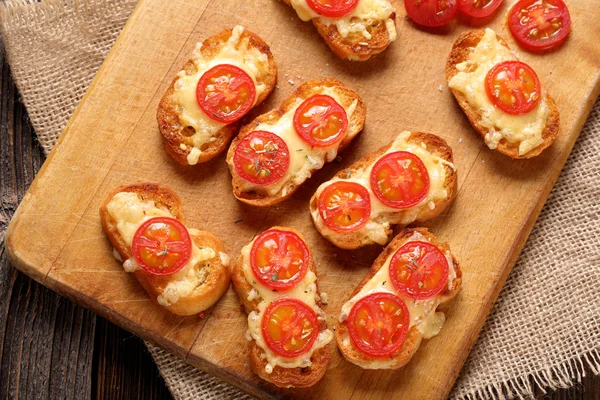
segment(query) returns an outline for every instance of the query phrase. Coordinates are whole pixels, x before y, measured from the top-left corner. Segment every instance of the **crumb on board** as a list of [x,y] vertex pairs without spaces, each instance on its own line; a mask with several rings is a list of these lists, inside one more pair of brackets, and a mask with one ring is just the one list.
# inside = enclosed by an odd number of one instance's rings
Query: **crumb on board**
[[294,85],[295,83],[295,81],[291,79],[289,79],[288,82],[290,85]]
[[459,144],[463,142],[463,139],[462,138],[458,138],[458,142]]

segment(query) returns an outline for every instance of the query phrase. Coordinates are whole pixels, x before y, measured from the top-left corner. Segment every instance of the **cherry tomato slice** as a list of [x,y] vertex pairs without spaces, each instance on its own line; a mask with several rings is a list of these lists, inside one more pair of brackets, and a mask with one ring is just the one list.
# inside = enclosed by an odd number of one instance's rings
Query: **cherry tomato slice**
[[437,247],[430,243],[424,242],[416,241],[404,244],[393,256],[390,262],[389,273],[393,286],[400,292],[412,298],[419,299],[424,299],[432,297],[438,294],[448,282],[449,265],[445,256]]
[[571,28],[571,21],[570,14],[566,5],[562,0],[520,0],[513,6],[509,12],[508,21],[509,29],[519,44],[528,50],[535,51],[543,51],[560,45],[566,40]]
[[499,7],[502,4],[503,0],[459,0],[458,5],[461,12],[471,17],[478,18],[484,18],[488,17],[494,13]]
[[256,95],[256,90],[254,82],[250,76],[243,70],[235,66],[227,64],[220,64],[210,69],[203,74],[198,83],[196,91],[197,100],[200,107],[209,117],[215,121],[228,124],[237,121],[242,117],[251,109],[254,104]]
[[497,107],[508,114],[515,115],[525,114],[535,108],[541,99],[541,85],[537,76],[533,69],[526,64],[519,61],[507,61],[496,65],[489,71],[486,77],[486,93],[491,102]]
[[281,290],[287,290],[297,286],[307,273],[309,265],[309,252],[307,247],[303,240],[295,233],[288,231],[277,230],[272,229],[266,231],[257,237],[253,244],[251,251],[250,260],[251,267],[255,277],[264,285],[270,289]]
[[273,133],[265,131],[254,131],[243,138],[235,150],[233,158],[233,162],[236,170],[240,177],[245,180],[254,184],[265,186],[276,182],[284,176],[289,168],[290,160],[289,150],[284,140]]
[[327,147],[339,142],[345,137],[348,125],[348,119],[344,108],[331,97],[326,95],[315,95],[305,100],[297,109],[294,116],[294,128],[301,138],[311,145],[317,147]]
[[400,348],[406,339],[410,322],[410,316],[407,306],[400,297],[390,293],[375,293],[362,298],[356,302],[351,311],[348,320],[348,328],[351,340],[355,347],[362,352],[372,357],[382,357],[389,356]]
[[373,167],[370,178],[371,187],[376,197],[386,205],[395,208],[407,208],[415,205],[422,201],[426,196],[429,190],[429,175],[427,170],[421,159],[412,153],[403,151],[390,153],[381,158]]
[[189,260],[191,256],[192,245],[190,236],[186,228],[177,219],[166,217],[156,217],[147,220],[139,227],[134,235],[132,242],[132,250],[133,256],[138,265],[144,270],[155,275],[166,275],[174,273],[182,269]]
[[291,358],[296,357],[310,350],[315,342],[319,332],[319,325],[316,313],[311,307],[299,300],[291,298],[278,298],[267,307],[264,313],[261,326],[264,339],[267,346],[270,350],[279,355],[284,357]]
[[436,27],[444,25],[454,18],[457,14],[458,10],[457,0],[404,0],[405,7],[406,11],[410,18],[414,20],[417,24],[430,27]]
[[357,183],[344,181],[338,181],[327,186],[321,193],[318,199],[318,206],[320,215],[327,227],[337,232],[349,232],[357,230],[366,224],[370,216],[371,208],[369,193],[366,188]]
[[307,4],[312,10],[318,14],[323,16],[335,18],[345,16],[351,12],[355,9],[357,5],[359,0],[307,0]]

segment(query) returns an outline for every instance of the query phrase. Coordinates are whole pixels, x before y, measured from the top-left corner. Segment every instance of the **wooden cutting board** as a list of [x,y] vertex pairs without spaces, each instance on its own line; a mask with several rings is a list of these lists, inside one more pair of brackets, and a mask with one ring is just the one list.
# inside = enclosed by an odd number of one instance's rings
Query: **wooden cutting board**
[[[515,161],[488,149],[471,128],[446,86],[444,75],[445,58],[458,34],[470,28],[457,20],[441,31],[422,31],[407,19],[401,2],[397,3],[399,40],[377,59],[364,63],[343,62],[332,55],[310,23],[302,23],[291,9],[275,0],[142,0],[139,4],[11,222],[7,238],[8,251],[14,265],[33,278],[138,335],[160,345],[189,362],[260,397],[287,395],[299,398],[338,399],[441,399],[447,396],[574,143],[600,89],[600,9],[593,1],[568,0],[574,28],[566,44],[556,52],[541,56],[520,52],[522,59],[534,67],[544,85],[555,98],[561,113],[561,133],[555,144],[535,160]],[[250,370],[245,337],[246,318],[232,289],[204,317],[175,317],[151,302],[132,276],[128,275],[113,258],[111,248],[100,227],[98,209],[107,192],[119,185],[140,181],[151,181],[169,185],[180,194],[190,227],[210,230],[223,240],[228,253],[236,260],[242,247],[259,232],[273,225],[288,225],[303,232],[317,259],[322,290],[328,294],[329,325],[334,325],[340,308],[381,250],[377,245],[357,251],[343,251],[332,246],[315,231],[308,213],[308,200],[319,184],[360,157],[387,143],[402,130],[417,130],[439,134],[452,146],[459,176],[459,195],[452,207],[427,226],[441,239],[450,243],[464,270],[463,290],[447,310],[447,321],[440,335],[424,343],[408,366],[398,371],[365,371],[345,361],[336,350],[326,375],[313,389],[281,391],[257,379]],[[279,66],[279,86],[253,116],[277,106],[302,80],[335,76],[362,95],[368,107],[366,129],[343,154],[341,161],[331,163],[312,177],[291,199],[279,205],[259,210],[236,201],[231,193],[230,176],[223,157],[195,167],[180,167],[164,152],[155,117],[158,100],[191,52],[196,42],[238,23],[259,34],[269,43]],[[517,49],[504,24],[508,0],[490,26],[507,38],[511,46]]]

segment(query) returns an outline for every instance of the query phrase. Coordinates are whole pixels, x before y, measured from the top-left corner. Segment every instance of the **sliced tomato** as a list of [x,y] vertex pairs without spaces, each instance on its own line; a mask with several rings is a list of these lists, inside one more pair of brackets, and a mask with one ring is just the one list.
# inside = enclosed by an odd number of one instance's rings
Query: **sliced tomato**
[[253,131],[242,139],[235,150],[233,158],[234,167],[241,178],[254,184],[265,186],[279,181],[287,172],[290,162],[290,157],[288,148],[284,140],[275,134],[267,131]]
[[529,50],[534,51],[543,51],[560,45],[566,40],[571,28],[571,20],[569,11],[563,0],[520,0],[509,10],[508,23],[510,31],[520,45]]
[[400,348],[406,339],[410,322],[410,316],[407,306],[400,297],[390,293],[375,293],[358,300],[351,310],[348,319],[348,329],[352,343],[360,351],[371,357],[382,357],[389,356]]
[[407,208],[415,205],[422,201],[426,196],[429,190],[429,175],[427,170],[420,158],[412,153],[403,151],[390,153],[381,158],[373,167],[370,178],[370,183],[375,196],[386,205],[395,208]]
[[280,290],[287,290],[297,286],[307,273],[309,265],[309,251],[304,241],[294,232],[271,229],[264,232],[256,238],[251,249],[250,262],[254,275],[262,284],[271,289]]
[[277,299],[267,306],[264,313],[261,326],[264,339],[267,346],[270,350],[279,355],[284,357],[291,358],[296,357],[310,350],[315,342],[319,332],[319,325],[316,313],[311,307],[299,300],[291,298],[284,298]]
[[449,266],[446,258],[442,252],[434,245],[427,242],[416,241],[406,243],[395,253],[390,262],[389,271],[390,276],[393,286],[400,292],[410,297],[418,299],[424,299],[432,297],[436,295],[447,285],[448,281]]
[[494,13],[499,7],[502,4],[503,0],[459,0],[458,3],[460,11],[465,14],[471,17],[478,18],[484,18],[488,17]]
[[371,206],[369,193],[365,187],[357,183],[345,181],[337,181],[327,186],[321,193],[318,199],[318,206],[320,215],[327,227],[337,232],[349,232],[357,230],[366,224],[370,216]]
[[507,61],[496,65],[489,71],[486,77],[486,93],[491,102],[497,107],[508,114],[515,115],[524,114],[534,109],[541,99],[541,85],[535,71],[525,63],[518,61]]
[[313,95],[302,103],[297,109],[294,116],[294,128],[301,138],[311,145],[317,147],[327,147],[339,142],[345,137],[348,125],[348,119],[344,108],[331,97],[326,95]]
[[404,0],[405,8],[407,13],[411,19],[420,25],[431,27],[436,27],[444,25],[454,18],[457,14],[458,10],[457,0]]
[[144,270],[152,274],[159,275],[166,275],[174,273],[182,269],[189,260],[191,256],[192,245],[190,236],[186,228],[177,219],[166,217],[156,217],[147,220],[138,228],[134,235],[132,242],[132,250],[133,256],[138,265]]
[[356,7],[359,1],[360,0],[306,0],[309,7],[315,12],[320,15],[333,18],[338,18],[346,15],[353,11]]
[[250,76],[243,70],[238,67],[227,64],[220,64],[210,69],[203,74],[198,83],[196,91],[197,100],[200,107],[210,118],[216,121],[227,124],[237,121],[247,113],[254,105],[256,94],[256,90],[254,82]]

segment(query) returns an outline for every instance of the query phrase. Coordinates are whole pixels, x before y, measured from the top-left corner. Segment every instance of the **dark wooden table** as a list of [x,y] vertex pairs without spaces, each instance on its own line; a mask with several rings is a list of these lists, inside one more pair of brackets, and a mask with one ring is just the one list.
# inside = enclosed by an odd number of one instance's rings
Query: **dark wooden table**
[[[3,245],[0,248],[0,398],[46,399],[53,398],[86,399],[90,398],[113,399],[169,399],[171,396],[150,355],[140,339],[44,287],[14,269],[9,263]],[[1,74],[0,92],[0,236],[4,230],[31,182],[44,161],[44,156],[12,79],[3,51],[0,55]],[[538,389],[537,398],[600,400],[600,377],[594,377],[589,370],[583,382],[572,388],[545,395]]]

